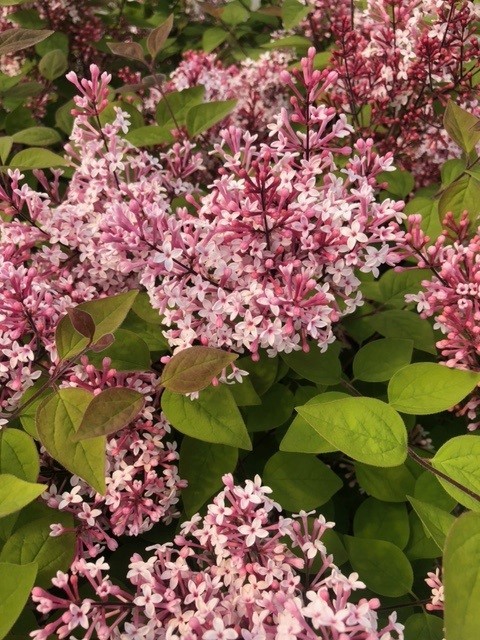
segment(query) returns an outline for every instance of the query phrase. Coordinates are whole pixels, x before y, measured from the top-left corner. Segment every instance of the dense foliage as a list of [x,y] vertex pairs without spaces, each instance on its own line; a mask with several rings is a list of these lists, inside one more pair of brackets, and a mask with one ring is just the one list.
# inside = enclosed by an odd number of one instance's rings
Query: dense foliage
[[115,640],[473,640],[479,639],[480,559],[480,195],[479,10],[476,2],[448,0],[186,0],[178,1],[0,0],[0,507],[0,638]]

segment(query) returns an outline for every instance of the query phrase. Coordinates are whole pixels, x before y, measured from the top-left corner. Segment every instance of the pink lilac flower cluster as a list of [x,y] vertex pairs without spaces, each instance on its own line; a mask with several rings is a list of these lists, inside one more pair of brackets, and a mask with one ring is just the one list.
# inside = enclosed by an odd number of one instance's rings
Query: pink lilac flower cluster
[[470,1],[440,0],[369,0],[364,10],[347,11],[343,3],[336,3],[336,17],[330,21],[334,37],[334,44],[331,66],[338,74],[338,80],[328,93],[328,101],[350,114],[356,130],[374,138],[380,152],[392,150],[398,163],[415,174],[420,182],[426,182],[437,177],[439,167],[448,158],[460,156],[460,150],[449,138],[442,125],[441,108],[452,95],[463,107],[478,113],[478,98],[475,86],[480,75],[479,40],[475,32],[479,7]]
[[[66,638],[77,629],[82,631],[85,639],[118,640],[236,640],[316,640],[319,636],[325,640],[402,640],[403,628],[392,614],[383,628],[379,628],[376,610],[380,604],[376,598],[350,600],[353,593],[365,586],[354,572],[345,577],[335,565],[322,540],[323,533],[334,525],[323,518],[303,512],[289,519],[279,515],[281,508],[268,496],[272,489],[262,486],[259,476],[239,487],[230,474],[223,477],[224,487],[209,506],[203,519],[199,514],[183,524],[173,543],[148,547],[154,553],[145,560],[137,553],[132,556],[127,576],[134,593],[114,585],[107,574],[109,567],[102,557],[95,562],[75,561],[70,576],[59,572],[53,582],[64,593],[55,596],[40,588],[33,589],[33,598],[41,614],[59,613],[60,617],[30,635],[37,640],[45,640],[52,634],[59,638]],[[80,597],[79,578],[86,578],[93,592],[92,597]]]
[[393,170],[391,153],[382,157],[372,152],[373,140],[360,141],[342,169],[336,164],[333,153],[349,156],[352,150],[342,142],[353,131],[342,114],[338,118],[335,110],[316,101],[336,79],[336,73],[313,70],[313,48],[296,73],[281,72],[281,81],[293,91],[291,114],[284,107],[269,126],[270,142],[259,144],[253,135],[233,126],[223,130],[215,149],[224,163],[209,193],[197,202],[189,193],[186,197],[194,212],[182,207],[172,217],[164,207],[139,207],[137,199],[117,205],[113,216],[104,217],[106,231],[101,241],[119,252],[119,263],[132,270],[142,263],[141,284],[147,289],[153,306],[164,316],[167,338],[172,346],[185,347],[199,339],[203,344],[256,353],[263,347],[274,353],[307,347],[309,337],[324,350],[334,339],[333,324],[362,303],[356,269],[378,275],[381,264],[395,265],[400,259],[397,245],[402,241],[403,202],[376,201],[377,175],[382,171]]
[[119,111],[114,122],[101,128],[96,120],[107,104],[109,76],[91,65],[91,79],[79,80],[74,72],[68,75],[80,93],[75,99],[76,118],[68,151],[74,171],[66,193],[60,194],[61,170],[53,170],[51,180],[41,172],[36,172],[40,191],[21,183],[24,177],[18,170],[9,172],[9,184],[0,188],[0,199],[3,212],[10,217],[10,221],[2,221],[0,232],[0,286],[4,292],[0,300],[0,409],[10,409],[16,405],[22,394],[41,373],[35,363],[47,354],[55,363],[54,332],[59,319],[68,308],[85,301],[138,287],[141,262],[125,274],[116,253],[103,245],[101,224],[128,198],[134,206],[147,206],[158,211],[169,210],[169,198],[196,190],[190,178],[202,168],[202,158],[188,141],[175,144],[156,158],[133,148],[121,135],[128,130],[127,115]]
[[[178,454],[175,442],[167,441],[170,426],[156,408],[158,401],[157,381],[154,374],[120,373],[110,367],[110,359],[104,358],[102,371],[98,370],[83,356],[82,361],[64,381],[61,387],[78,387],[97,393],[104,389],[114,387],[131,388],[144,394],[146,404],[140,415],[131,424],[107,439],[106,493],[104,497],[77,476],[67,476],[48,455],[44,455],[40,475],[48,485],[48,491],[42,496],[50,507],[73,514],[75,518],[77,546],[77,557],[95,557],[107,547],[111,550],[116,549],[118,544],[114,537],[123,535],[136,536],[147,531],[160,521],[167,524],[180,515],[176,510],[180,492],[187,484],[178,475]],[[62,527],[54,527],[54,535],[61,535]]]
[[425,581],[432,591],[431,602],[426,605],[426,609],[432,611],[444,611],[444,588],[441,576],[441,572],[438,567],[434,572],[428,572]]
[[[434,275],[431,279],[422,282],[423,290],[417,294],[406,296],[406,302],[415,302],[420,315],[425,318],[435,317],[435,327],[444,334],[445,338],[437,342],[437,346],[441,353],[447,366],[476,371],[480,369],[480,227],[474,234],[470,232],[472,225],[465,213],[458,222],[450,213],[444,221],[444,230],[434,243],[428,246],[429,238],[421,231],[421,216],[416,215],[408,217],[408,230],[406,241],[417,260],[418,267],[430,269]],[[476,393],[464,406],[459,414],[466,414],[471,421],[469,428],[473,430],[480,426],[478,418],[479,397]]]
[[[265,52],[256,60],[248,58],[237,64],[226,65],[213,53],[208,54],[201,51],[187,51],[166,84],[167,100],[169,91],[180,91],[190,87],[203,86],[205,90],[204,101],[209,102],[236,99],[237,103],[232,113],[222,123],[223,127],[233,125],[244,128],[251,133],[265,136],[267,132],[266,127],[281,109],[288,106],[288,91],[280,79],[280,74],[288,65],[292,55],[285,52],[275,51]],[[146,102],[146,106],[151,109],[160,100],[160,93],[153,87],[150,97]],[[208,140],[218,139],[219,126],[210,130],[207,135]]]

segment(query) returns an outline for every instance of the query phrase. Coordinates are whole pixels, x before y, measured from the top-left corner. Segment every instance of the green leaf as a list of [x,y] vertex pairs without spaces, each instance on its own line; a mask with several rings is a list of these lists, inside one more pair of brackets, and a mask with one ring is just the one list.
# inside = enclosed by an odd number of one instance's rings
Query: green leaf
[[416,214],[420,214],[422,218],[421,227],[425,234],[429,236],[430,239],[434,241],[442,231],[442,225],[439,217],[438,208],[438,200],[425,197],[415,197],[407,203],[404,211],[407,215]]
[[357,480],[360,486],[370,495],[380,500],[388,502],[403,502],[407,500],[407,494],[411,494],[414,490],[416,478],[405,464],[389,468],[380,468],[356,462],[355,467]]
[[391,597],[401,596],[411,591],[413,583],[413,571],[409,561],[403,552],[396,546],[390,542],[379,540],[365,539],[349,536],[344,536],[344,540],[352,567],[358,573],[369,589],[380,595]]
[[276,428],[286,422],[292,415],[294,408],[294,398],[292,392],[284,385],[276,383],[261,397],[261,404],[246,408],[244,413],[247,426],[249,432],[263,431]]
[[[23,565],[33,562],[37,563],[38,571],[36,585],[46,588],[51,587],[50,580],[55,576],[57,571],[67,571],[73,559],[75,550],[75,543],[74,522],[71,514],[51,509],[42,503],[33,503],[22,511],[9,538],[3,547],[0,554],[0,563],[7,562]],[[70,531],[59,536],[51,537],[50,525],[58,523]]]
[[6,638],[5,637],[21,613],[29,598],[32,589],[34,585],[37,572],[37,567],[35,563],[24,565],[19,565],[8,563],[0,563],[0,574],[2,578],[0,581],[0,639]]
[[188,111],[194,106],[202,103],[206,89],[202,86],[196,86],[179,91],[168,92],[157,105],[155,118],[157,123],[163,128],[170,130],[176,127],[172,114],[175,116],[175,121],[180,125],[184,125]]
[[273,385],[276,380],[279,366],[279,357],[271,358],[264,352],[260,352],[258,360],[254,362],[251,357],[243,357],[237,361],[237,366],[242,370],[247,371],[254,387],[257,393],[261,396]]
[[384,502],[371,497],[363,502],[356,511],[353,524],[355,537],[388,541],[400,548],[404,549],[409,539],[410,531],[408,514],[404,504]]
[[162,396],[162,409],[168,421],[180,432],[202,441],[226,445],[251,450],[251,443],[243,419],[227,386],[221,384],[217,387],[211,387],[204,389],[196,400],[192,400],[183,395],[174,393],[167,389]]
[[443,622],[441,618],[437,616],[425,613],[417,613],[412,615],[406,620],[404,634],[405,640],[442,640],[444,637],[443,626]]
[[390,405],[402,413],[420,415],[425,415],[437,413],[449,409],[458,403],[470,393],[480,381],[480,374],[473,372],[454,369],[435,363],[423,363],[411,364],[397,371],[391,379],[388,388],[388,396]]
[[472,114],[457,105],[451,100],[448,101],[444,116],[444,126],[447,132],[450,136],[466,153],[470,153],[475,147],[480,140],[480,131],[475,129],[480,120]]
[[19,144],[24,144],[32,146],[46,146],[57,143],[61,141],[61,137],[55,129],[44,127],[31,127],[15,133],[12,137],[12,142]]
[[238,100],[228,100],[224,101],[210,102],[196,105],[189,110],[186,117],[186,125],[189,136],[194,137],[206,131],[219,122],[226,118],[236,106]]
[[251,381],[250,376],[243,376],[242,381],[228,386],[236,403],[239,407],[259,405],[261,404],[261,399],[257,393]]
[[46,485],[26,481],[10,474],[0,474],[0,518],[20,510],[26,505],[34,500],[47,489]]
[[192,438],[184,437],[181,445],[179,471],[180,476],[188,482],[188,486],[182,491],[182,498],[187,516],[191,517],[201,508],[208,499],[222,488],[222,476],[235,470],[238,458],[238,449],[233,447],[205,442]]
[[173,14],[170,14],[168,18],[161,24],[149,33],[147,39],[147,49],[153,60],[163,48],[173,26]]
[[306,405],[297,408],[298,413],[321,435],[339,450],[345,453],[354,459],[364,463],[382,467],[391,467],[399,465],[405,460],[407,451],[407,433],[403,422],[398,413],[385,403],[375,398],[350,397],[318,405]]
[[68,62],[67,57],[63,51],[59,49],[51,50],[43,56],[38,65],[40,73],[48,80],[52,81],[61,76],[64,75],[68,68]]
[[445,598],[444,616],[446,636],[449,640],[478,640],[479,625],[478,610],[478,603],[480,599],[480,513],[466,513],[456,520],[447,537],[445,548],[443,564],[443,578]]
[[[23,409],[20,409],[19,418],[23,428],[29,435],[38,440],[38,434],[36,428],[35,418],[37,409],[39,405],[46,397],[52,393],[51,389],[45,389],[36,399]],[[32,396],[38,392],[45,382],[45,378],[43,377],[36,381],[34,385],[26,390],[22,396],[20,407],[24,405]]]
[[124,428],[137,417],[144,407],[145,399],[143,394],[135,390],[123,387],[110,387],[95,395],[85,410],[83,417],[72,439],[75,442],[106,435],[114,433]]
[[89,439],[85,441],[75,442],[74,437],[83,419],[86,410],[93,398],[93,393],[80,388],[65,388],[57,391],[41,403],[37,411],[37,429],[41,442],[50,455],[72,473],[81,477],[100,494],[105,494],[105,471],[106,459],[105,452],[106,442],[104,436]]
[[71,112],[74,105],[73,100],[67,102],[57,109],[55,113],[55,126],[60,129],[69,136],[73,128],[74,118]]
[[384,337],[391,338],[405,338],[405,336],[414,341],[414,347],[419,350],[429,352],[427,353],[436,354],[434,335],[432,328],[428,321],[421,318],[413,312],[401,310],[387,310],[365,318],[365,322]]
[[441,552],[443,550],[448,532],[456,518],[447,512],[427,503],[421,501],[409,496],[408,498],[418,516],[421,520],[427,534],[431,536]]
[[417,515],[414,511],[411,511],[409,515],[410,527],[410,537],[405,553],[410,560],[429,559],[438,558],[441,554],[437,545],[431,537],[431,536],[426,533],[425,528]]
[[377,179],[379,183],[387,183],[387,191],[401,199],[406,198],[414,188],[415,182],[411,173],[407,171],[397,169],[392,172],[382,172],[378,175]]
[[413,341],[407,339],[393,338],[384,338],[368,343],[359,350],[355,356],[353,363],[353,374],[357,379],[368,382],[382,382],[390,379],[397,370],[410,363],[413,351]]
[[301,351],[293,351],[288,354],[282,352],[281,357],[288,366],[305,379],[313,382],[317,384],[328,385],[334,385],[340,383],[342,371],[339,358],[340,348],[337,342],[330,346],[325,353],[321,353],[319,347],[314,343],[309,343],[309,353]]
[[440,218],[443,219],[450,211],[458,221],[465,210],[469,213],[470,220],[474,222],[478,215],[478,204],[480,197],[480,181],[471,175],[467,175],[454,182],[444,190],[439,200],[438,206]]
[[282,20],[285,29],[291,29],[297,26],[312,10],[312,6],[306,6],[295,0],[284,0],[282,7]]
[[[162,332],[162,328],[160,324],[160,318],[158,318],[158,323],[147,322],[135,313],[132,308],[122,324],[122,329],[116,330],[115,335],[125,330],[136,335],[136,337],[146,344],[149,351],[168,351],[169,347],[168,343]],[[143,345],[142,352],[143,354]]]
[[57,32],[59,31],[53,33],[49,38],[35,45],[35,49],[36,53],[40,56],[45,56],[49,52],[57,49],[63,52],[67,57],[69,52],[69,42],[68,37],[65,33]]
[[234,26],[247,21],[250,15],[248,10],[243,6],[241,2],[235,0],[232,2],[228,2],[222,11],[221,16],[222,22]]
[[228,32],[223,29],[219,27],[212,27],[204,31],[202,35],[202,47],[205,52],[209,53],[215,49],[221,44],[225,41],[228,36]]
[[294,512],[302,510],[308,511],[326,503],[332,496],[342,488],[342,481],[329,467],[313,455],[308,455],[293,453],[276,452],[268,461],[263,472],[263,482],[273,490],[272,496],[274,500],[280,503],[284,509]]
[[411,293],[417,293],[421,290],[423,281],[430,280],[432,276],[431,271],[424,269],[409,269],[398,273],[391,269],[382,276],[378,282],[378,286],[379,294],[378,301],[386,305],[402,308],[406,306],[405,295]]
[[13,28],[7,30],[0,34],[0,55],[9,55],[34,45],[49,37],[54,31],[18,28]]
[[195,346],[185,349],[174,355],[165,366],[159,383],[172,392],[184,394],[199,391],[210,385],[213,379],[238,358],[237,354],[210,347]]
[[2,136],[0,139],[0,160],[2,164],[6,163],[12,147],[13,143],[13,136]]
[[[74,308],[87,312],[92,318],[96,327],[93,339],[94,343],[107,334],[115,332],[124,320],[138,294],[137,290],[123,293],[81,304]],[[74,329],[71,320],[68,315],[64,315],[57,326],[55,338],[58,353],[62,360],[71,359],[83,351],[89,345],[89,340]]]
[[[480,438],[475,435],[463,435],[449,439],[429,461],[434,468],[476,493],[480,495]],[[445,480],[439,477],[439,481],[447,492],[461,504],[475,511],[480,511],[480,502]]]
[[39,459],[37,449],[32,438],[24,432],[17,429],[9,428],[4,428],[0,433],[0,474],[9,474],[28,482],[36,482],[39,472]]
[[427,503],[445,511],[450,512],[457,503],[456,500],[449,495],[442,486],[435,475],[429,471],[425,471],[419,475],[416,481],[413,496],[417,499]]
[[68,166],[69,162],[61,156],[47,149],[39,148],[29,148],[19,152],[14,156],[9,164],[9,168],[16,169],[25,170],[44,169],[64,166]]
[[170,132],[172,127],[168,126],[161,127],[157,125],[149,125],[137,128],[130,131],[125,135],[125,139],[133,145],[137,147],[146,147],[153,146],[172,143],[174,139]]
[[463,174],[466,169],[466,164],[464,160],[456,158],[448,160],[442,165],[441,170],[441,174],[442,186],[448,186]]
[[[263,44],[261,48],[271,50],[271,49],[294,48],[298,51],[296,52],[306,53],[308,49],[311,45],[311,41],[306,37],[298,35],[291,35],[276,39],[274,41]],[[314,68],[318,68],[315,64],[318,60],[314,60]],[[320,52],[316,57],[323,55]],[[328,58],[330,58],[330,52],[328,52]]]
[[119,371],[148,371],[151,365],[151,361],[149,347],[142,338],[131,331],[123,329],[118,329],[114,334],[115,340],[110,346],[98,353],[89,353],[89,362],[98,368],[102,369],[102,360],[106,357],[111,358],[111,367]]
[[[313,453],[317,454],[331,452],[337,449],[316,431],[301,415],[297,415],[292,422],[280,444],[280,450],[285,452],[308,453]],[[306,405],[312,405],[326,403],[334,400],[349,397],[346,393],[332,391],[317,395],[306,402]]]

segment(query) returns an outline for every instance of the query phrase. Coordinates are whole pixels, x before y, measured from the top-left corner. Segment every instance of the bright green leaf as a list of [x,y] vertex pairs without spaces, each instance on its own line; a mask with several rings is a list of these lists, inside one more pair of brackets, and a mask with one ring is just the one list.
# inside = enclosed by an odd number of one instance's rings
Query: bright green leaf
[[17,429],[9,428],[4,428],[0,433],[0,474],[9,474],[28,482],[36,482],[39,472],[39,459],[37,449],[32,438],[24,432]]
[[[480,438],[473,434],[454,437],[447,441],[429,461],[433,467],[480,496]],[[439,476],[439,481],[447,492],[461,504],[475,511],[480,511],[480,502]]]
[[189,136],[194,137],[206,131],[219,122],[225,119],[235,107],[237,100],[228,100],[222,101],[210,102],[196,105],[189,110],[186,117],[186,125]]
[[39,148],[29,148],[19,152],[14,156],[9,164],[9,168],[13,169],[17,168],[21,170],[28,170],[52,168],[57,167],[66,166],[70,163],[65,158],[47,149]]
[[185,124],[186,117],[188,112],[193,106],[201,104],[204,98],[205,90],[204,86],[196,86],[180,91],[168,92],[157,105],[155,117],[157,123],[163,128],[171,129],[176,127],[175,122],[181,125]]
[[[280,450],[285,452],[308,453],[313,453],[317,454],[335,451],[336,449],[333,445],[316,431],[301,415],[297,415],[289,426],[288,430],[280,444]],[[312,405],[324,403],[343,398],[348,397],[346,393],[332,391],[317,395],[307,401],[305,405]]]
[[438,206],[440,218],[443,219],[450,211],[458,221],[465,210],[468,212],[470,220],[473,222],[477,219],[479,213],[480,191],[480,181],[471,175],[467,175],[454,182],[445,189],[440,197]]
[[282,7],[282,16],[283,24],[285,29],[291,29],[295,27],[312,11],[312,7],[308,5],[306,6],[295,0],[284,0]]
[[[124,320],[138,294],[137,290],[80,304],[75,308],[85,311],[90,314],[95,324],[96,329],[93,339],[94,343],[107,334],[115,332]],[[55,338],[58,354],[63,360],[73,358],[88,346],[89,340],[75,330],[68,315],[64,315],[57,326]]]
[[452,525],[455,520],[455,517],[433,505],[426,503],[409,496],[410,503],[421,520],[428,535],[430,535],[438,546],[441,552],[444,546],[447,534]]
[[0,573],[1,577],[0,584],[0,639],[6,638],[5,637],[21,613],[29,598],[32,589],[34,585],[37,572],[37,567],[35,563],[24,565],[19,565],[8,563],[0,563]]
[[243,419],[227,386],[221,385],[215,387],[209,387],[201,391],[198,399],[193,400],[181,394],[174,393],[167,389],[162,395],[162,409],[168,421],[180,432],[202,441],[226,445],[251,450],[251,443]]
[[89,362],[101,370],[102,366],[102,360],[106,357],[111,358],[111,367],[119,371],[148,371],[151,365],[151,361],[149,347],[142,338],[131,331],[122,328],[115,331],[114,336],[115,340],[110,346],[98,353],[89,353]]
[[15,133],[12,137],[13,143],[23,144],[31,146],[46,146],[57,143],[61,141],[61,137],[55,129],[40,126],[38,127],[31,127]]
[[75,442],[74,437],[81,423],[87,408],[94,396],[92,392],[79,388],[64,388],[57,391],[42,402],[37,411],[37,429],[41,442],[49,454],[72,473],[81,477],[99,493],[104,494],[105,490],[106,441],[104,436],[93,438],[83,441]]
[[480,130],[474,128],[480,121],[478,118],[464,109],[456,105],[453,100],[449,100],[444,115],[444,126],[447,132],[450,136],[461,148],[465,152],[470,153],[475,147],[480,140]]
[[0,474],[0,518],[18,511],[34,500],[47,489],[46,485],[26,481],[10,474]]
[[480,381],[480,373],[454,369],[435,363],[428,363],[422,362],[406,366],[396,372],[391,379],[388,388],[388,394],[390,405],[402,413],[420,415],[426,415],[440,412],[448,409],[457,404],[471,392]]
[[321,435],[339,450],[350,456],[354,459],[364,463],[382,467],[392,467],[400,464],[406,459],[407,445],[407,434],[404,423],[398,413],[385,403],[375,398],[349,397],[318,405],[306,405],[297,408],[298,413]]
[[453,525],[447,537],[445,548],[443,564],[443,578],[445,598],[444,613],[446,636],[447,640],[478,640],[479,634],[479,623],[478,604],[480,600],[480,513],[465,513]]

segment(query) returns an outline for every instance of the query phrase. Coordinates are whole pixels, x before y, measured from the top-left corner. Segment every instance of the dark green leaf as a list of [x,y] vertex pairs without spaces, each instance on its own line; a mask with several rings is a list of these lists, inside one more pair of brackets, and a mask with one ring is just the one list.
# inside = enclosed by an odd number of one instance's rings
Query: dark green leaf
[[269,459],[264,469],[263,478],[264,483],[273,489],[272,498],[280,503],[284,509],[294,512],[302,510],[308,511],[326,503],[332,496],[342,488],[342,481],[330,468],[313,455],[278,452]]

